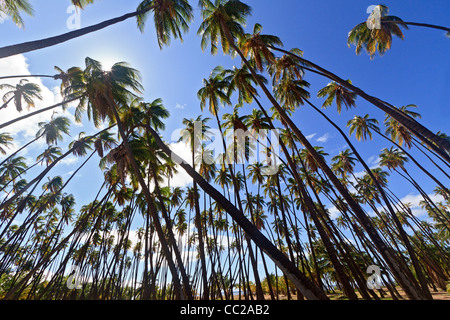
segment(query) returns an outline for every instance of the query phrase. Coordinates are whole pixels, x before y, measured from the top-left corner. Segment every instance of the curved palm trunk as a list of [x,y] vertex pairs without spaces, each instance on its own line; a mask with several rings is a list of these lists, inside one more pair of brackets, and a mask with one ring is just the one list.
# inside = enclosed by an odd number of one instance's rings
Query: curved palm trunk
[[110,105],[114,115],[128,157],[131,163],[133,170],[145,196],[159,239],[165,257],[172,275],[175,292],[177,299],[184,299],[184,296],[177,270],[163,230],[159,218],[156,208],[149,190],[140,171],[129,144],[118,112],[118,107],[113,98],[108,95],[105,96]]
[[33,143],[40,139],[44,134],[42,134],[23,146],[24,147],[22,147],[9,156],[4,160],[0,163],[0,167],[10,159],[14,157],[15,155],[19,153]]
[[9,76],[4,76],[0,77],[0,80],[10,79],[19,78],[31,78],[29,77],[36,78],[51,78],[56,79],[57,75],[13,75]]
[[[250,262],[251,263],[255,279],[256,293],[258,300],[264,300],[264,296],[257,266],[257,264],[251,243],[249,238],[247,234],[244,234],[248,246]],[[240,212],[244,212],[239,192],[238,182],[234,173],[233,166],[228,162],[228,166],[234,187],[235,187],[235,195],[237,200],[238,208]],[[215,115],[219,130],[221,134],[225,155],[227,155],[227,146],[225,141],[225,137],[222,130],[222,126],[217,112],[216,110]]]
[[[223,28],[233,49],[241,58],[244,63],[250,70],[255,80],[262,89],[279,114],[282,119],[292,130],[299,140],[311,154],[318,165],[327,176],[351,208],[358,218],[361,224],[367,232],[374,243],[388,264],[395,276],[401,284],[405,291],[411,299],[421,299],[422,295],[416,289],[413,283],[404,275],[404,271],[397,264],[395,255],[386,245],[379,235],[368,217],[362,209],[356,202],[344,185],[339,180],[321,157],[298,128],[288,116],[263,83],[259,80],[255,71],[238,47],[235,45],[234,40],[224,24]],[[386,105],[382,107],[386,110]],[[450,151],[450,142],[449,144],[449,149]]]
[[393,23],[403,25],[408,25],[424,27],[436,29],[445,31],[450,32],[450,28],[436,25],[424,23],[410,22],[396,21],[386,20],[382,20],[381,23]]
[[137,16],[153,9],[155,6],[150,6],[145,10],[129,13],[122,16],[105,21],[98,24],[83,28],[60,35],[40,40],[32,41],[4,47],[0,48],[0,59],[15,55],[33,51],[53,46],[85,35],[105,28],[118,23]]
[[246,218],[244,214],[240,211],[216,189],[205,180],[188,164],[181,158],[170,150],[152,128],[151,133],[160,148],[186,171],[208,195],[221,205],[224,210],[228,212],[233,219],[251,238],[259,248],[263,250],[288,277],[307,299],[316,300],[320,299],[328,301],[328,297],[317,287],[282,253]]
[[162,198],[160,189],[156,174],[154,168],[152,168],[153,178],[155,185],[155,189],[159,200],[161,205],[161,211],[164,218],[168,227],[169,239],[172,245],[179,269],[182,277],[184,289],[186,295],[188,300],[193,300],[192,291],[189,283],[189,279],[183,264],[181,256],[173,231],[173,226],[169,216],[168,216],[166,208]]
[[[328,117],[319,109],[315,106],[307,99],[304,100],[314,109],[318,112],[334,127],[338,130],[342,137],[343,137],[367,172],[371,178],[384,201],[387,206],[393,220],[407,249],[411,259],[418,278],[424,295],[427,299],[432,299],[431,295],[426,284],[425,278],[420,267],[415,253],[410,243],[409,239],[388,199],[384,190],[356,149],[345,134],[339,127],[336,123],[335,123]],[[414,161],[419,167],[423,169],[416,161]],[[377,131],[380,135],[384,136],[383,135]],[[385,137],[387,139],[392,142],[392,141]]]
[[[369,95],[362,90],[356,87],[329,71],[303,58],[288,51],[272,46],[268,46],[268,48],[287,54],[294,57],[300,61],[316,69],[327,76],[330,79],[335,81],[354,92],[386,113],[417,135],[419,139],[435,150],[449,162],[450,162],[450,157],[444,150],[450,151],[450,142],[438,136],[426,128],[410,117],[407,116],[399,110],[388,106],[379,99]],[[439,147],[437,151],[433,142]]]

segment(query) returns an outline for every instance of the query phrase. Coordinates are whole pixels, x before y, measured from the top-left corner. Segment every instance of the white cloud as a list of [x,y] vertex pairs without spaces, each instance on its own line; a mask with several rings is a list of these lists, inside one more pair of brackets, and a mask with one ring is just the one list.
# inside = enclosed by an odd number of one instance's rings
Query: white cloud
[[79,160],[80,159],[76,157],[72,155],[71,155],[60,161],[60,165],[61,164],[68,166],[72,165],[78,162]]
[[[410,204],[411,211],[412,213],[415,217],[419,217],[427,215],[427,211],[420,207],[420,202],[424,200],[423,196],[419,194],[415,195],[414,194],[410,194],[400,199],[402,203],[406,204]],[[429,194],[428,197],[435,203],[440,202],[445,200],[442,196],[433,194]]]
[[312,133],[314,134],[311,134],[305,137],[309,140],[313,138],[318,134],[316,133]]
[[180,104],[178,102],[175,108],[176,109],[182,110],[186,108],[187,104]]
[[325,134],[317,139],[317,142],[326,143],[331,137],[332,136],[328,133]]

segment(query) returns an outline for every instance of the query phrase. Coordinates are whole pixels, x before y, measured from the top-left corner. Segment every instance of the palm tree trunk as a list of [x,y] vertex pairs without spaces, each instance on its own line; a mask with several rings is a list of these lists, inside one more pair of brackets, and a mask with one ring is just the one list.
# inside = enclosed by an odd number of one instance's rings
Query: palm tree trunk
[[173,226],[169,216],[168,216],[166,208],[162,198],[161,193],[154,166],[153,165],[152,172],[153,178],[155,185],[155,190],[158,198],[160,202],[161,210],[163,217],[165,220],[168,228],[169,240],[172,244],[172,248],[173,248],[182,279],[185,293],[188,300],[193,300],[192,291],[189,283],[189,279],[182,261],[181,255],[173,232]]
[[[328,177],[339,192],[341,194],[357,216],[365,230],[367,231],[372,240],[379,250],[392,270],[392,271],[405,290],[412,299],[421,299],[422,297],[413,284],[403,274],[404,271],[397,265],[395,256],[382,240],[367,216],[362,209],[356,202],[325,162],[318,154],[298,128],[287,115],[282,107],[278,103],[263,83],[259,80],[255,71],[241,51],[235,44],[233,39],[230,34],[228,37],[232,47],[238,54],[249,69],[257,83],[258,83],[283,120],[291,129],[305,147],[312,155],[319,166]],[[225,31],[227,26],[223,26]]]
[[19,153],[33,143],[40,139],[44,134],[42,134],[31,141],[16,151],[0,163],[0,168],[6,162],[17,154]]
[[57,75],[13,75],[9,76],[4,76],[0,77],[0,80],[10,79],[19,78],[27,78],[31,77],[36,78],[51,78],[56,79]]
[[[422,287],[423,293],[427,299],[433,299],[426,285],[425,286],[424,276],[420,267],[413,249],[410,243],[407,235],[402,226],[383,189],[378,181],[375,177],[370,169],[361,157],[356,149],[353,145],[349,140],[343,131],[329,118],[319,109],[312,104],[308,99],[305,99],[308,104],[318,112],[332,125],[337,129],[350,147],[359,161],[364,167],[367,173],[371,178],[380,194],[387,206],[393,220],[400,234],[403,241],[404,242],[416,271],[419,281]],[[415,160],[414,161],[419,167],[423,169]],[[392,142],[391,140],[386,137],[385,138]],[[380,135],[384,136],[383,135],[377,131]]]
[[24,120],[33,116],[53,109],[57,107],[63,106],[74,101],[81,99],[84,96],[79,96],[57,104],[39,110],[20,117],[4,123],[0,125],[0,129],[2,129],[19,121]]
[[129,144],[118,112],[118,107],[113,98],[108,95],[105,95],[110,105],[117,123],[120,135],[121,135],[126,152],[136,177],[142,189],[152,216],[162,249],[172,275],[176,298],[182,300],[185,298],[183,292],[177,270],[174,263],[171,252],[163,231],[156,208],[149,190],[140,171]]
[[445,31],[450,32],[450,28],[436,25],[423,23],[411,22],[396,21],[386,20],[382,20],[381,23],[393,23],[403,25],[408,25],[424,27],[436,29]]
[[151,6],[144,10],[130,13],[129,13],[119,17],[105,21],[95,25],[83,28],[60,35],[40,40],[27,42],[19,44],[4,47],[0,48],[0,59],[15,55],[33,51],[41,49],[60,44],[65,42],[85,35],[105,28],[118,23],[145,13],[153,9],[156,6]]
[[185,170],[209,196],[219,203],[224,210],[228,212],[235,222],[248,234],[258,247],[264,251],[289,278],[293,282],[297,289],[301,291],[306,298],[314,300],[319,299],[328,300],[328,297],[317,287],[282,253],[246,218],[244,214],[240,211],[218,191],[206,181],[188,164],[181,158],[170,150],[152,128],[151,133],[159,147],[169,156]]
[[330,79],[335,81],[357,94],[389,115],[414,133],[418,133],[418,138],[435,150],[436,147],[433,142],[440,147],[436,151],[448,161],[450,162],[450,156],[444,150],[450,151],[450,142],[443,139],[421,125],[416,121],[410,117],[407,116],[399,110],[388,106],[375,97],[369,95],[362,90],[356,87],[329,71],[315,64],[288,51],[278,48],[269,45],[268,48],[287,54],[327,75]]

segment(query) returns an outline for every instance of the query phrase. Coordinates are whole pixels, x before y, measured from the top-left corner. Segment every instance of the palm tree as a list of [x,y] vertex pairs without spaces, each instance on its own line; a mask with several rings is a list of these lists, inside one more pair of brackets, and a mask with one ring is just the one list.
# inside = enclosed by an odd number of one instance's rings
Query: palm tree
[[145,28],[145,23],[150,12],[148,9],[152,8],[159,47],[170,44],[171,35],[182,40],[182,33],[188,31],[189,27],[188,23],[193,19],[193,10],[188,1],[186,0],[145,0],[140,3],[137,9],[138,12],[144,12],[137,16],[137,20],[138,28],[143,32]]
[[[449,34],[450,28],[446,27],[423,23],[411,22],[406,22],[395,16],[389,16],[389,8],[384,5],[376,5],[368,21],[359,24],[350,31],[348,37],[348,42],[349,48],[351,44],[356,45],[356,53],[359,54],[364,47],[372,59],[377,51],[381,55],[391,48],[392,44],[392,36],[395,35],[403,40],[404,36],[400,28],[400,26],[406,29],[411,25],[432,28],[445,31]],[[380,15],[380,24],[376,25],[377,21],[373,20],[378,18],[374,15]],[[372,23],[372,28],[368,27],[370,23]]]
[[450,162],[450,158],[444,150],[450,150],[450,142],[434,133],[429,130],[413,119],[406,116],[397,109],[388,103],[368,94],[359,88],[346,81],[330,71],[304,58],[292,51],[287,51],[277,47],[269,46],[269,48],[281,52],[294,58],[306,66],[303,69],[319,74],[328,78],[355,93],[363,98],[411,130],[419,139],[436,152],[447,161]]
[[281,46],[283,45],[281,41],[278,37],[270,35],[262,35],[261,32],[263,28],[260,24],[256,23],[254,27],[252,34],[246,34],[242,37],[238,39],[238,47],[241,49],[242,53],[255,63],[256,68],[260,71],[264,71],[264,66],[269,65],[275,62],[275,57],[273,53],[268,49],[268,46]]
[[150,128],[153,136],[160,147],[167,155],[171,155],[174,159],[197,183],[209,196],[219,203],[224,210],[228,212],[235,222],[248,234],[258,247],[264,250],[267,255],[285,272],[308,299],[328,299],[325,294],[313,284],[310,281],[304,274],[300,272],[298,268],[283,254],[263,235],[259,231],[245,216],[242,211],[238,210],[235,206],[205,180],[185,161],[169,149],[155,132]]
[[24,157],[14,157],[16,158],[11,158],[3,164],[1,168],[0,169],[0,175],[1,181],[7,181],[11,180],[14,182],[16,179],[18,177],[26,170],[27,166]]
[[346,150],[340,152],[338,155],[333,157],[332,160],[334,163],[332,164],[332,168],[336,173],[341,175],[344,179],[347,177],[347,174],[352,174],[354,170],[356,158],[352,156],[354,155],[353,154],[350,149],[344,149]]
[[[186,144],[190,145],[192,156],[193,169],[195,170],[195,156],[208,133],[209,126],[205,125],[209,120],[209,118],[202,119],[201,114],[196,120],[192,119],[183,119],[183,124],[187,127],[182,130],[180,140],[184,140]],[[196,179],[193,179],[192,198],[192,207],[194,207],[196,216],[195,223],[198,233],[199,248],[202,272],[203,288],[203,299],[208,300],[209,298],[209,291],[207,275],[207,270],[205,254],[204,233],[199,204],[199,198]],[[203,164],[203,158],[201,162]]]
[[3,109],[7,107],[10,102],[14,100],[14,103],[18,112],[22,112],[24,103],[28,109],[35,106],[34,99],[42,100],[41,91],[40,87],[36,84],[30,83],[26,79],[22,79],[16,86],[14,86],[7,84],[0,84],[0,90],[11,90],[4,94],[3,99],[4,104],[0,108]]
[[58,141],[62,141],[63,139],[62,133],[69,135],[70,120],[66,117],[54,117],[54,114],[52,118],[48,123],[44,122],[39,122],[38,125],[40,128],[37,133],[35,137],[45,137],[45,140],[48,145],[58,144]]
[[36,161],[39,163],[45,164],[47,167],[51,164],[62,155],[61,148],[52,146],[49,146],[42,154],[38,155]]
[[0,16],[5,15],[11,17],[14,23],[20,28],[24,28],[24,22],[21,16],[20,11],[22,11],[27,14],[31,16],[33,15],[34,11],[32,6],[29,2],[29,0],[5,0],[0,3]]
[[[4,58],[10,56],[37,50],[60,44],[65,42],[105,28],[137,16],[139,28],[143,28],[147,16],[150,11],[153,11],[158,41],[161,44],[167,44],[170,39],[170,34],[173,33],[175,37],[181,37],[180,30],[186,31],[186,22],[191,21],[192,9],[186,0],[143,0],[136,11],[103,22],[66,33],[61,35],[39,40],[27,42],[0,48],[0,58]],[[84,1],[73,0],[83,5]],[[168,19],[173,19],[173,22],[169,22]]]
[[[302,79],[304,75],[304,68],[305,64],[298,59],[293,56],[286,54],[279,58],[275,58],[275,61],[268,65],[267,71],[273,80],[273,85],[275,86],[280,83],[281,80],[286,78],[297,79]],[[303,51],[297,48],[295,48],[290,50],[290,52],[299,56],[303,56]]]
[[55,117],[55,113],[49,122],[42,122],[38,123],[39,129],[36,135],[36,138],[31,141],[20,148],[12,154],[6,159],[0,163],[0,166],[10,158],[14,156],[19,153],[30,145],[43,137],[44,137],[48,145],[56,144],[63,139],[62,133],[69,135],[69,131],[70,121],[67,117]]
[[125,133],[126,129],[119,114],[120,110],[120,105],[127,105],[128,99],[136,97],[133,92],[140,92],[142,86],[139,81],[140,77],[139,72],[123,62],[114,64],[109,72],[102,70],[100,62],[87,58],[86,65],[82,82],[73,82],[67,91],[70,93],[85,92],[87,99],[82,99],[79,104],[75,113],[76,118],[80,119],[82,111],[87,110],[89,118],[92,119],[95,125],[99,125],[102,121],[108,119],[116,122],[122,139],[124,151],[128,162],[133,170],[133,174],[141,187],[143,192],[159,238],[161,243],[162,249],[172,275],[175,286],[176,295],[179,299],[183,298],[183,294],[180,282],[172,256],[157,214],[156,208],[151,195],[129,143],[129,136]]
[[347,122],[347,127],[350,127],[350,135],[354,133],[357,140],[360,141],[365,141],[368,137],[372,140],[372,130],[379,133],[378,120],[371,118],[370,119],[367,113],[364,117],[356,116],[352,119]]
[[[322,106],[324,108],[330,107],[335,100],[337,108],[338,113],[340,114],[342,109],[342,105],[344,105],[348,111],[352,107],[356,107],[355,102],[356,98],[356,94],[350,91],[346,88],[339,84],[333,81],[331,82],[325,87],[318,92],[317,97],[327,98]],[[351,84],[351,79],[346,81]]]
[[389,16],[389,7],[382,5],[378,5],[375,10],[379,11],[381,17],[381,21],[393,21],[397,23],[381,23],[380,28],[369,29],[368,23],[366,21],[357,25],[349,32],[348,39],[348,45],[356,45],[356,54],[360,54],[362,49],[365,49],[372,59],[377,51],[381,55],[391,48],[393,35],[397,36],[403,40],[404,36],[399,26],[401,26],[408,30],[408,28],[401,19],[395,16]]
[[[347,126],[350,127],[350,135],[354,132],[357,140],[360,141],[360,140],[364,141],[367,139],[367,135],[372,140],[372,131],[376,132],[379,135],[385,139],[393,143],[414,162],[414,164],[418,167],[434,181],[441,187],[446,190],[442,183],[438,180],[427,170],[413,157],[403,148],[393,140],[389,139],[386,135],[382,134],[378,126],[378,121],[375,119],[371,119],[368,114],[363,117],[359,116],[355,116],[352,120],[348,121]],[[410,141],[410,138],[408,134],[408,130],[403,127],[390,118],[389,125],[388,132],[396,138],[401,140],[406,143]]]

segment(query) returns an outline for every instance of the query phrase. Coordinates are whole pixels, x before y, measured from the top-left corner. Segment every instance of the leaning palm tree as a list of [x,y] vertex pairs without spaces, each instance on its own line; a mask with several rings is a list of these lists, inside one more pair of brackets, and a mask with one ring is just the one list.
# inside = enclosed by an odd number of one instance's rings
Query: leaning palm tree
[[4,94],[3,99],[4,104],[0,108],[1,109],[6,108],[11,101],[14,101],[15,107],[18,112],[23,112],[23,106],[26,104],[27,108],[34,107],[35,105],[34,99],[42,100],[41,91],[40,87],[36,84],[30,83],[26,79],[22,79],[16,86],[14,86],[7,84],[0,84],[0,90],[10,90]]
[[[60,44],[65,42],[105,28],[129,19],[136,17],[140,28],[143,28],[148,13],[152,11],[154,15],[155,25],[157,32],[157,37],[160,44],[167,44],[170,39],[170,33],[176,38],[181,36],[181,31],[187,30],[186,23],[190,21],[192,16],[192,9],[186,0],[144,0],[139,6],[137,10],[116,18],[111,19],[97,24],[76,30],[60,35],[40,40],[32,41],[4,47],[0,48],[0,58],[4,58],[10,56],[37,50]],[[80,3],[83,7],[83,1],[74,1]],[[170,18],[174,22],[168,22]]]
[[388,16],[389,8],[384,5],[380,5],[375,8],[374,12],[379,12],[381,21],[393,21],[397,23],[382,23],[378,26],[369,27],[366,21],[357,25],[349,32],[348,39],[349,48],[352,44],[356,46],[356,53],[359,55],[364,48],[373,60],[377,51],[381,55],[391,48],[393,36],[397,36],[403,40],[404,36],[399,26],[409,29],[408,28],[401,19],[395,16]]
[[348,121],[347,126],[350,127],[350,136],[354,133],[357,140],[360,141],[365,141],[368,137],[372,140],[372,130],[378,132],[379,130],[378,124],[378,120],[371,118],[370,119],[367,113],[364,117],[356,116],[352,119]]
[[34,139],[23,146],[16,151],[7,158],[0,163],[0,166],[4,164],[8,159],[13,157],[18,154],[22,151],[35,142],[44,137],[46,142],[49,146],[54,144],[57,145],[58,141],[62,141],[63,137],[62,133],[69,135],[70,120],[65,117],[55,117],[54,114],[49,122],[42,122],[38,123],[39,129]]
[[[247,5],[238,0],[222,1],[218,0],[213,3],[207,0],[201,2],[203,21],[198,32],[202,37],[202,49],[205,49],[210,43],[212,54],[217,53],[220,39],[222,45],[222,49],[226,54],[232,49],[239,55],[241,59],[251,72],[257,82],[279,115],[282,121],[293,131],[300,141],[312,154],[320,167],[344,198],[370,236],[375,245],[386,261],[397,279],[401,282],[402,286],[411,298],[419,300],[422,296],[420,291],[405,275],[402,269],[397,263],[396,258],[387,248],[386,244],[375,229],[367,215],[345,187],[335,175],[323,159],[317,153],[307,139],[286,113],[264,84],[258,81],[256,73],[244,54],[236,45],[236,39],[243,37],[243,29],[241,24],[245,22],[246,18],[251,12],[251,8]],[[293,274],[288,273],[292,280],[301,287],[304,287]]]
[[[350,91],[346,88],[339,84],[333,81],[331,82],[325,87],[318,92],[317,97],[327,98],[326,99],[322,106],[324,108],[330,107],[334,101],[336,104],[338,113],[340,114],[342,109],[343,104],[347,110],[353,107],[356,107],[355,102],[356,98],[356,94]],[[351,79],[346,81],[351,84]]]
[[348,38],[348,45],[356,45],[356,54],[360,54],[361,50],[365,48],[372,59],[377,51],[381,55],[391,48],[392,44],[392,36],[394,35],[404,40],[404,36],[400,28],[400,26],[406,29],[410,26],[416,26],[432,28],[446,31],[448,36],[450,33],[450,28],[426,23],[406,22],[398,17],[389,15],[389,8],[385,5],[376,5],[368,20],[355,26],[349,33]]

